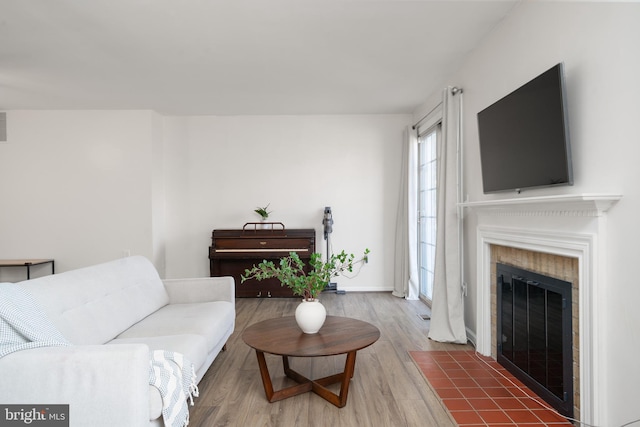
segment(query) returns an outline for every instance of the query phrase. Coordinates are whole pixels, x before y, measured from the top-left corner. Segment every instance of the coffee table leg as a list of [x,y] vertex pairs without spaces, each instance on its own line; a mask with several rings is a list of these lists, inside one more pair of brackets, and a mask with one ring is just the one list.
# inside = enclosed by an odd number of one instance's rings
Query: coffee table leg
[[265,357],[263,352],[256,350],[256,354],[260,371],[261,376],[264,388],[267,399],[271,402],[274,392],[272,383],[266,362]]
[[284,373],[288,376],[290,376],[290,372],[291,372],[289,364],[289,360],[288,356],[282,356],[283,363],[283,367]]
[[267,364],[265,359],[264,352],[256,350],[257,357],[262,380],[266,397],[269,402],[273,402],[313,390],[311,381],[296,373],[288,367],[288,359],[282,358],[285,363],[285,368],[293,375],[298,377],[290,377],[296,380],[299,384],[288,387],[275,391],[274,390]]
[[[356,351],[347,353],[344,371],[341,373],[318,379],[312,381],[313,388],[312,391],[334,405],[340,408],[344,407],[347,403],[348,391],[351,380],[353,376],[356,358]],[[327,389],[326,386],[336,383],[340,383],[340,390],[339,394],[336,394]]]
[[343,407],[346,405],[349,385],[354,373],[356,357],[356,351],[352,351],[347,354],[345,365],[344,375],[342,381],[339,398],[340,398],[340,403],[339,407]]
[[[341,408],[345,406],[347,401],[349,385],[354,373],[356,357],[356,351],[348,352],[346,357],[344,372],[316,380],[310,380],[290,368],[288,357],[283,356],[283,365],[286,376],[300,383],[274,392],[273,387],[265,357],[263,352],[256,350],[259,367],[266,397],[269,402],[273,402],[306,392],[311,391],[338,407]],[[328,390],[325,386],[341,382],[340,391],[338,395]]]

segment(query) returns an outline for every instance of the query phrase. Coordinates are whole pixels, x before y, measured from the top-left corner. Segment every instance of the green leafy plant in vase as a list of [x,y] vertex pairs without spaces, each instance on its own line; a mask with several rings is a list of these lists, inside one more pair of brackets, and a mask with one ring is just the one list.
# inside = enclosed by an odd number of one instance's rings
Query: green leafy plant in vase
[[[326,317],[326,311],[317,298],[329,283],[332,278],[354,272],[354,268],[358,265],[362,265],[368,262],[369,249],[365,249],[362,257],[356,260],[354,254],[347,254],[344,250],[337,254],[331,255],[327,261],[323,261],[320,253],[311,254],[307,267],[296,252],[290,252],[288,256],[281,258],[278,263],[265,260],[250,269],[246,269],[244,275],[241,275],[241,283],[251,279],[261,280],[274,278],[280,281],[281,285],[290,288],[295,295],[301,296],[303,300],[296,310],[296,320],[304,333],[316,333],[321,327]],[[309,310],[314,312],[314,320],[304,324],[300,319],[304,318],[303,310]]]

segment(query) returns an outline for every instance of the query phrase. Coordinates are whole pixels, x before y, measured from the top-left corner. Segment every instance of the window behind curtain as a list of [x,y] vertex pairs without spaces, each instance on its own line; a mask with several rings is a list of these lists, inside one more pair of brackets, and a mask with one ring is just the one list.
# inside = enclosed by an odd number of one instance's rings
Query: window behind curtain
[[437,142],[440,137],[440,124],[437,124],[419,135],[418,142],[418,243],[420,298],[430,304],[432,299],[434,275],[436,235],[436,224],[437,200],[436,196],[437,164]]

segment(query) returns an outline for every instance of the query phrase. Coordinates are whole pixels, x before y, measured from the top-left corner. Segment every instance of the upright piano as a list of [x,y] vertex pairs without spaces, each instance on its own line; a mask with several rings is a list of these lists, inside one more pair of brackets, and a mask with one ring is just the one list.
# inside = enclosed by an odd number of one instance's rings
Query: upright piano
[[210,271],[210,276],[233,276],[235,280],[235,291],[237,297],[295,297],[288,287],[282,287],[277,279],[267,279],[260,281],[251,279],[241,284],[241,275],[246,270],[266,259],[277,263],[280,258],[289,255],[289,252],[296,252],[305,263],[309,261],[311,254],[315,252],[315,229],[287,229],[280,223],[268,223],[272,226],[267,229],[259,229],[256,223],[248,223],[241,229],[215,229],[212,233],[212,243],[209,249]]

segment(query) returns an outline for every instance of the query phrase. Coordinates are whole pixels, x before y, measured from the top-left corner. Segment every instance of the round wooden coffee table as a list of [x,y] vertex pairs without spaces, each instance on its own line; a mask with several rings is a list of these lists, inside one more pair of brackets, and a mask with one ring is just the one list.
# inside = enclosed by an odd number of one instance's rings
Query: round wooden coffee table
[[[346,406],[349,384],[354,372],[356,356],[356,352],[376,342],[380,336],[378,328],[366,322],[345,317],[327,316],[325,323],[317,334],[304,334],[297,325],[294,317],[285,317],[266,320],[250,326],[244,331],[242,337],[246,344],[255,349],[267,400],[273,402],[311,391],[338,407]],[[314,380],[308,379],[290,368],[289,357],[314,357],[339,355],[347,353],[344,372]],[[274,391],[269,371],[265,359],[264,353],[283,356],[284,374],[299,384]],[[325,387],[336,383],[342,383],[338,396]]]

